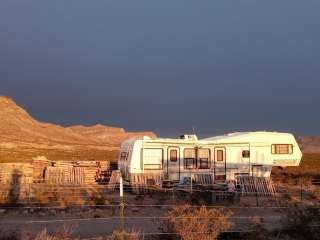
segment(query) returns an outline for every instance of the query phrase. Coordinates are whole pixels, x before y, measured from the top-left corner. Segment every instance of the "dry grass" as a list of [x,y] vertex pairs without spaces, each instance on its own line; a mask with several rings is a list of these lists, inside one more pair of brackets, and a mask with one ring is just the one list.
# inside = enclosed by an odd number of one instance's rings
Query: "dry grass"
[[49,234],[46,229],[45,229],[36,235],[34,238],[30,239],[26,238],[21,240],[76,240],[73,238],[71,238],[71,234],[69,229],[64,227],[63,229],[62,229],[58,232],[54,234]]
[[309,208],[293,208],[288,212],[283,220],[283,225],[281,231],[282,235],[287,236],[293,239],[310,239],[308,240],[316,239],[320,239],[319,222],[320,224],[320,209],[311,207]]
[[80,187],[76,186],[73,188],[66,186],[66,189],[62,186],[48,185],[46,190],[44,191],[40,189],[35,191],[31,201],[40,205],[54,205],[63,208],[70,206],[77,205],[82,205],[86,204],[91,205],[101,205],[105,204],[106,199],[106,195],[103,189],[93,187],[89,186],[85,187],[85,186]]
[[59,207],[64,208],[68,206],[78,204],[78,205],[85,204],[86,200],[82,196],[86,194],[87,194],[87,192],[83,193],[84,189],[82,192],[82,190],[77,188],[73,189],[68,189],[68,194],[65,194],[65,192],[58,188],[53,186],[49,191],[36,191],[34,196],[32,200],[40,205],[48,205],[52,204],[56,206],[61,206]]
[[79,240],[76,238],[72,238],[71,235],[72,230],[70,228],[63,226],[60,230],[55,233],[48,233],[47,229],[43,229],[42,231],[36,234],[35,235],[27,232],[21,231],[23,232],[19,233],[12,231],[1,231],[0,229],[0,240]]
[[[49,233],[46,228],[36,234],[31,234],[27,232],[23,232],[19,234],[20,233],[10,231],[8,232],[2,231],[0,228],[0,240],[79,240],[79,238],[75,238],[71,236],[72,234],[72,229],[71,229],[67,227],[62,227],[60,230],[54,233]],[[127,231],[123,232],[119,231],[114,231],[111,235],[107,236],[105,236],[97,237],[97,240],[138,240],[142,239],[142,237],[139,231],[131,230],[132,231]]]
[[173,208],[168,214],[168,221],[164,223],[164,227],[166,231],[171,232],[176,232],[180,236],[182,240],[194,240],[198,239],[207,240],[212,240],[217,239],[220,234],[224,231],[230,229],[232,225],[229,218],[232,214],[230,211],[218,209],[208,209],[204,206],[198,209],[190,207],[189,205],[184,205]]
[[122,231],[114,231],[112,235],[107,237],[106,240],[137,240],[142,239],[140,232],[132,230],[133,231],[120,232]]
[[301,179],[306,182],[310,182],[312,178],[316,177],[320,177],[320,154],[304,154],[302,160],[300,164],[300,166],[294,167],[285,167],[287,168],[274,167],[272,170],[272,178],[276,181],[277,181],[290,184],[298,184]]

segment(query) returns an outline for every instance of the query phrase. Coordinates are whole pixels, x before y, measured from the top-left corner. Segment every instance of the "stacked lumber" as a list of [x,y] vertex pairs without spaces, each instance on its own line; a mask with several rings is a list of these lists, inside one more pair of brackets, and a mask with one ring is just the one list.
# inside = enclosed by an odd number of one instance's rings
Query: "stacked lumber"
[[101,169],[105,171],[110,169],[110,162],[108,161],[100,161],[100,163]]
[[53,162],[51,166],[46,167],[45,171],[44,182],[51,184],[76,184],[85,185],[96,184],[96,181],[100,172],[101,167],[99,162],[94,161],[74,162],[66,162],[60,161],[58,162]]
[[38,157],[34,158],[32,163],[33,167],[33,182],[35,183],[39,183],[43,181],[44,180],[44,176],[46,167],[50,166],[51,164],[51,162],[47,159],[44,157]]
[[10,184],[11,185],[21,185],[28,184],[32,183],[33,175],[33,168],[32,164],[26,163],[1,163],[0,166],[0,176],[1,174],[0,180],[2,185]]
[[244,176],[238,176],[237,181],[241,188],[242,194],[247,195],[253,194],[261,196],[275,196],[276,194],[276,189],[271,179],[271,178],[262,177]]
[[77,167],[83,168],[84,174],[84,184],[90,185],[91,184],[95,184],[98,178],[101,168],[100,162],[96,161],[80,161],[82,162],[77,162]]
[[15,203],[20,202],[28,198],[29,185],[32,183],[33,177],[33,168],[32,164],[28,163],[0,163],[0,182],[1,186],[0,191],[0,203]]
[[47,167],[45,171],[45,181],[46,183],[55,184],[83,184],[83,176],[82,178],[83,172],[79,171],[75,171],[75,170],[73,166],[66,166],[64,167]]

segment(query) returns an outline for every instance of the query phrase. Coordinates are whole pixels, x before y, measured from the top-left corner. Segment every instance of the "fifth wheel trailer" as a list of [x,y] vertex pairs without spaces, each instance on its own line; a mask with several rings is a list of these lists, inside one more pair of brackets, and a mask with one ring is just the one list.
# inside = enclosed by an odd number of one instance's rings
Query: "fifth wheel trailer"
[[239,132],[197,140],[199,139],[194,135],[184,135],[178,139],[160,138],[152,139],[148,137],[138,138],[134,138],[124,141],[121,146],[119,161],[119,166],[121,173],[125,180],[130,181],[133,174],[157,174],[162,175],[164,180],[183,184],[192,174],[201,175],[212,175],[214,182],[225,182],[229,180],[235,180],[237,176],[270,177],[272,166],[299,166],[302,156],[301,151],[293,135],[288,133],[270,132]]

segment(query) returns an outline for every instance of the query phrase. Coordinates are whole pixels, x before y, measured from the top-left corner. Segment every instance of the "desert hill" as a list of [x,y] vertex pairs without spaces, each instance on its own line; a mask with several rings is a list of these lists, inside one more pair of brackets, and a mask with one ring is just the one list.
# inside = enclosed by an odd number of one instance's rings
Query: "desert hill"
[[117,158],[120,142],[129,137],[147,135],[155,138],[155,134],[151,132],[139,132],[133,133],[127,132],[122,128],[118,128],[100,125],[96,125],[91,127],[75,126],[66,128],[58,125],[40,122],[34,119],[27,111],[20,107],[11,99],[7,97],[0,96],[0,161],[27,161],[37,156],[45,156],[50,159],[55,160],[82,160],[86,159],[105,160],[110,160],[110,158]]
[[126,132],[123,128],[119,128],[107,126],[99,124],[96,125],[87,127],[85,126],[80,125],[68,127],[68,129],[72,130],[73,132],[86,137],[87,139],[91,139],[95,141],[99,141],[101,143],[109,144],[113,145],[117,145],[124,140],[131,137],[148,136],[155,137],[155,134],[151,132]]
[[299,137],[297,140],[303,153],[320,153],[320,136],[307,136],[303,137]]

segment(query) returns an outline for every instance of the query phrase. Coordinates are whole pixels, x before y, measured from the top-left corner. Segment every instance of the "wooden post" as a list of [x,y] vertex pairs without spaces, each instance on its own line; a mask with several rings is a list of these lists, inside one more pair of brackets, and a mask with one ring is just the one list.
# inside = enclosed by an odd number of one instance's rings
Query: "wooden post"
[[303,199],[303,192],[302,185],[302,181],[300,178],[300,196],[301,202]]
[[190,169],[190,189],[191,195],[193,190],[192,181],[192,174]]
[[124,204],[123,187],[123,180],[121,176],[120,179],[120,220],[121,236],[121,240],[125,240],[125,231],[124,214]]

